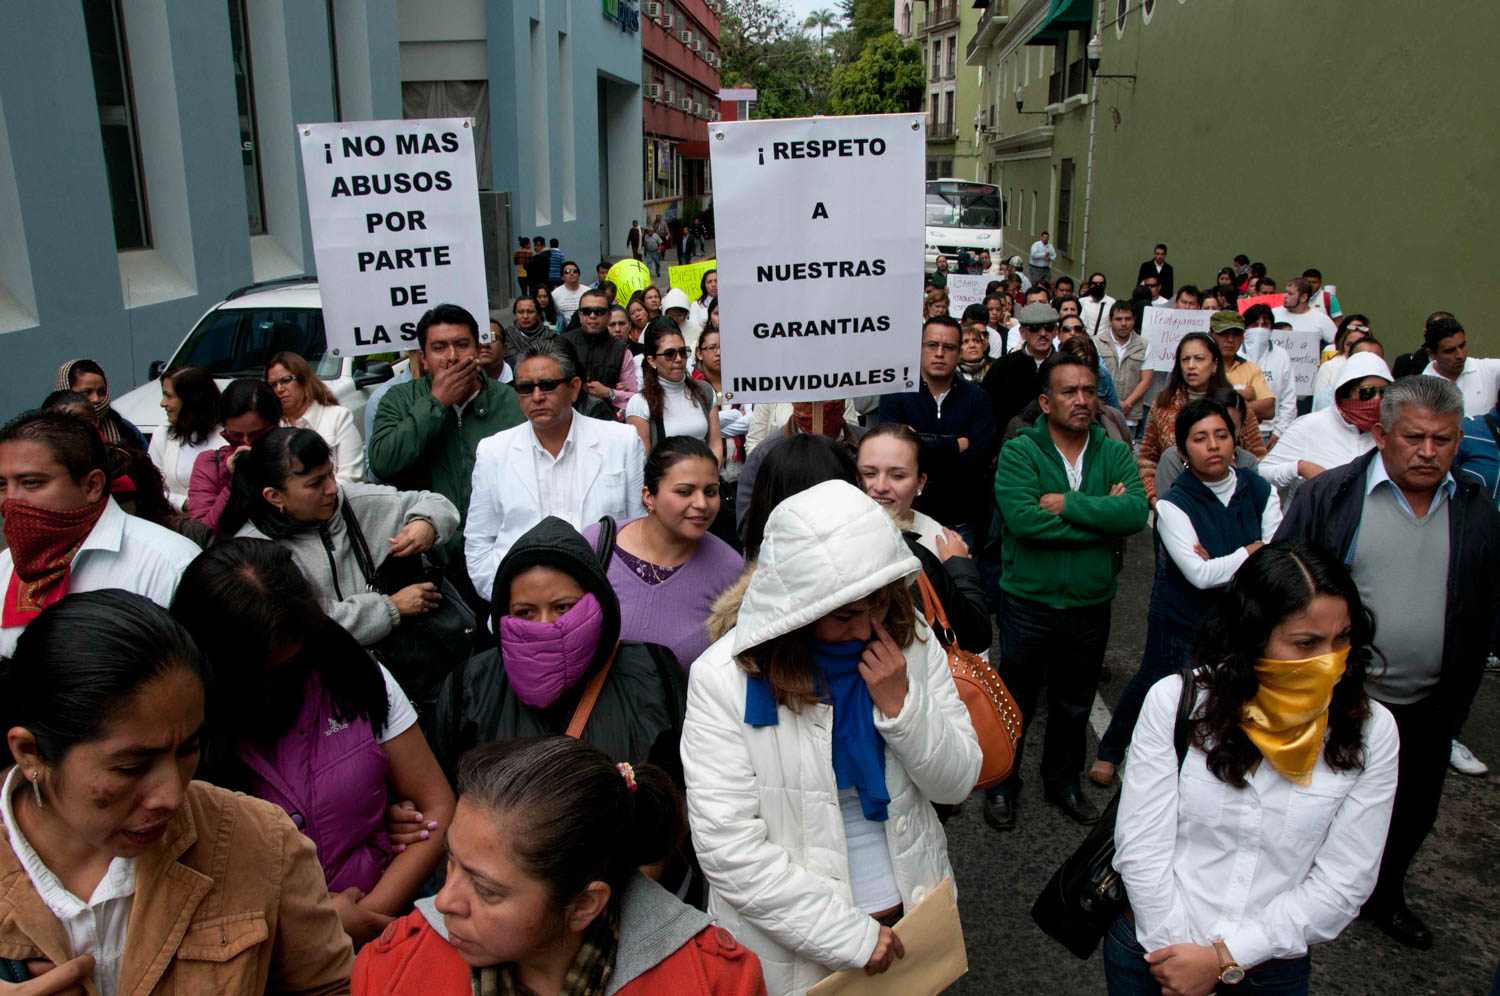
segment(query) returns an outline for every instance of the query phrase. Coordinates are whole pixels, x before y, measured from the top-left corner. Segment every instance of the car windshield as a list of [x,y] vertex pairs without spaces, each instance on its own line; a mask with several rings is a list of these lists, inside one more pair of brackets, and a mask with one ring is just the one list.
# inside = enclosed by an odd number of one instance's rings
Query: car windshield
[[328,356],[321,309],[312,308],[220,308],[204,317],[171,361],[171,366],[197,365],[204,367],[218,378],[263,377],[267,360],[281,351],[293,351],[305,358],[320,378],[329,379],[337,377],[341,366],[339,358]]
[[927,226],[973,229],[997,229],[1001,227],[1000,201],[996,188],[985,185],[973,184],[938,188],[929,187],[926,197],[926,222]]

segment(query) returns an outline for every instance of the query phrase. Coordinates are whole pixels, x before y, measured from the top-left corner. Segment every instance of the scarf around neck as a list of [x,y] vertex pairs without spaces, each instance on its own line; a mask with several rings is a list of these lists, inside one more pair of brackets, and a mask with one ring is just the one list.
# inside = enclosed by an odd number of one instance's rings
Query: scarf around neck
[[[105,396],[99,401],[89,403],[97,422],[97,431],[108,445],[120,445],[123,438],[112,414],[107,375],[105,375]],[[71,382],[74,368],[80,363],[94,362],[86,358],[79,358],[68,361],[60,367],[54,380],[54,390],[72,390]]]
[[1315,766],[1322,751],[1328,723],[1328,712],[1334,688],[1344,673],[1349,649],[1297,661],[1259,660],[1254,668],[1259,688],[1256,694],[1243,708],[1241,727],[1269,763],[1288,780],[1300,785],[1310,784]]
[[[563,981],[559,996],[603,996],[614,967],[618,950],[619,928],[619,900],[613,898],[585,930],[581,946]],[[521,982],[514,962],[471,969],[472,996],[535,996],[534,992]]]
[[103,513],[109,499],[105,498],[76,509],[58,511],[11,499],[0,504],[0,513],[4,518],[4,534],[13,556],[14,569],[6,590],[0,616],[0,627],[26,626],[48,606],[59,600],[67,593],[72,564],[79,550]]

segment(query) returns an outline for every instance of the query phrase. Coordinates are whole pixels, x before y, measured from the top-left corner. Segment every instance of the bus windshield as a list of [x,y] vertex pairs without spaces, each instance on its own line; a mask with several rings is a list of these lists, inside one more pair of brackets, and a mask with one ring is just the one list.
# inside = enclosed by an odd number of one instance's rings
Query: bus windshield
[[1001,208],[998,188],[989,184],[936,181],[926,184],[926,226],[971,229],[999,229],[1001,225]]

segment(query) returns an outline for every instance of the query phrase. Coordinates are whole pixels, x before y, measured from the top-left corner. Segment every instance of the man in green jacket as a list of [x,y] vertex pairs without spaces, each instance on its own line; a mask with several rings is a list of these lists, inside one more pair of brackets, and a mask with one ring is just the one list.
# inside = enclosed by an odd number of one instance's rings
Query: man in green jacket
[[476,448],[482,439],[525,421],[514,388],[487,377],[477,364],[478,326],[475,317],[459,305],[439,304],[425,313],[415,328],[427,375],[392,387],[380,401],[368,447],[370,464],[377,476],[402,490],[437,491],[454,503],[461,515],[459,528],[448,541],[427,554],[434,562],[453,569],[447,572],[466,597],[472,594],[463,558],[463,525],[467,518]]
[[[1145,527],[1149,507],[1131,450],[1126,444],[1109,438],[1096,422],[1098,371],[1073,354],[1056,353],[1039,370],[1043,416],[1001,449],[995,482],[996,501],[1004,518],[1000,609],[1001,675],[1029,725],[1040,686],[1046,684],[1048,714],[1041,767],[1044,797],[1081,824],[1097,823],[1099,811],[1082,793],[1079,776],[1084,765],[1086,728],[1108,638],[1111,603],[1116,591],[1114,552],[1120,539]],[[998,829],[1013,829],[1021,784],[1019,750],[1013,775],[987,793],[984,809],[986,821]]]

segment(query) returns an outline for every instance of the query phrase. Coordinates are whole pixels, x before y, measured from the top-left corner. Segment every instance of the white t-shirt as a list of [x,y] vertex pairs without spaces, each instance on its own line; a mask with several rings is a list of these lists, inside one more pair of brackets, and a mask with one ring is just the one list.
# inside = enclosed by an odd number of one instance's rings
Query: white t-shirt
[[[666,436],[681,435],[705,440],[708,432],[708,416],[703,404],[702,394],[697,395],[697,405],[688,399],[685,392],[686,378],[676,384],[663,378],[659,380],[663,390],[664,400],[662,418],[663,427]],[[637,417],[651,424],[651,415],[643,394],[637,393],[626,405],[625,414],[627,418]]]
[[880,913],[902,904],[902,898],[895,877],[884,822],[871,821],[865,817],[856,789],[850,788],[838,792],[845,834],[850,876],[849,880],[854,905],[866,913]]
[[582,296],[589,289],[580,284],[577,290],[570,290],[564,285],[560,285],[552,290],[552,298],[563,327],[570,321],[578,306]]
[[1337,326],[1327,315],[1319,311],[1311,310],[1298,315],[1290,312],[1283,306],[1273,308],[1274,322],[1288,322],[1296,332],[1318,332],[1322,343],[1329,344],[1333,342],[1337,334]]
[[388,708],[386,724],[375,736],[377,743],[383,744],[392,740],[417,724],[417,714],[409,699],[391,674],[384,665],[377,664],[384,682]]

